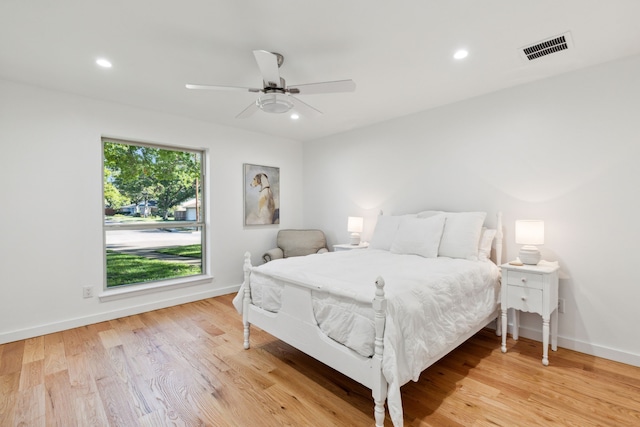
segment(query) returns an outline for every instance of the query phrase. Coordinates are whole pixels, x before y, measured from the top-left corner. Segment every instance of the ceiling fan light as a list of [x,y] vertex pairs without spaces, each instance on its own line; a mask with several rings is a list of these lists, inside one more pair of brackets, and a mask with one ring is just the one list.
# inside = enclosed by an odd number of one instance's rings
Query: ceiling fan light
[[454,58],[460,60],[466,58],[468,55],[468,51],[463,49],[459,49],[461,50],[456,51],[454,55]]
[[293,103],[288,100],[286,95],[272,93],[261,95],[256,102],[259,108],[265,112],[270,113],[274,113],[281,114],[287,112],[293,108]]
[[112,63],[108,60],[104,58],[99,58],[94,62],[101,67],[106,68],[110,68],[112,67]]

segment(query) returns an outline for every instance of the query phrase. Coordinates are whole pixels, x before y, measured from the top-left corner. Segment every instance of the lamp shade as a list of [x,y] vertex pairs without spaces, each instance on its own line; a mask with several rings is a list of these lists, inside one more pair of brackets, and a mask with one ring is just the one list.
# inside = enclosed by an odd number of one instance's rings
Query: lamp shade
[[544,221],[540,220],[516,220],[515,239],[517,244],[530,245],[539,245],[544,244]]
[[355,233],[361,233],[363,230],[363,218],[361,217],[348,217],[348,232]]

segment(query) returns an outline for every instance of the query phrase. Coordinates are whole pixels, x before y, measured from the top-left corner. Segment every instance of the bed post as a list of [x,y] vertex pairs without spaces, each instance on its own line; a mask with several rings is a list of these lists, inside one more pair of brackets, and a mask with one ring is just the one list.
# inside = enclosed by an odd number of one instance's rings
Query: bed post
[[[495,244],[496,265],[500,266],[502,263],[502,257],[503,235],[502,216],[502,212],[497,212],[497,218]],[[502,335],[502,318],[499,314],[496,320],[496,329],[495,333],[498,337]]]
[[250,347],[249,339],[250,335],[250,325],[248,320],[249,308],[250,300],[251,300],[249,279],[252,266],[251,263],[251,256],[249,252],[245,252],[244,257],[245,258],[243,266],[244,276],[244,281],[243,285],[244,289],[243,302],[242,300],[243,308],[243,312],[244,340],[244,349],[249,349]]
[[376,427],[383,427],[385,416],[385,402],[387,394],[387,383],[382,371],[383,348],[384,344],[384,335],[387,303],[384,292],[384,281],[382,277],[378,277],[375,283],[376,287],[375,296],[372,305],[375,313],[374,317],[375,327],[375,343],[373,361],[373,372],[374,378],[372,392],[374,403],[374,414]]

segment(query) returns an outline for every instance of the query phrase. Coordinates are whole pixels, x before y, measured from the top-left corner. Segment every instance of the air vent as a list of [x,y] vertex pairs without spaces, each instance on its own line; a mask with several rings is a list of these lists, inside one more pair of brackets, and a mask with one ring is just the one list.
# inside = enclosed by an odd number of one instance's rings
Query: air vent
[[566,33],[544,40],[533,45],[523,47],[520,51],[521,55],[525,60],[530,61],[558,52],[569,49],[572,45],[572,41],[570,32],[566,32]]

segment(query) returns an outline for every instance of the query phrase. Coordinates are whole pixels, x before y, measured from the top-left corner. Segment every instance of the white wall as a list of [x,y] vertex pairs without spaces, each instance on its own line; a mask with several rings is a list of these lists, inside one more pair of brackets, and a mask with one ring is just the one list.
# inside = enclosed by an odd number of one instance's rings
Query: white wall
[[[559,261],[561,268],[560,297],[566,299],[566,312],[559,316],[559,345],[640,366],[640,337],[637,328],[640,323],[640,282],[636,268],[640,255],[639,237],[640,181],[640,57],[637,56],[506,90],[309,143],[304,146],[305,195],[304,214],[306,227],[325,228],[331,243],[347,242],[346,220],[349,215],[365,215],[365,239],[370,238],[378,212],[397,214],[429,209],[458,210],[486,210],[492,217],[500,209],[504,215],[506,252],[503,261],[514,259],[519,248],[514,241],[514,220],[519,219],[544,219],[546,228],[545,245],[541,247],[544,259]],[[540,339],[541,320],[537,315],[525,314],[522,335]]]
[[[283,222],[280,227],[317,227],[325,230],[331,243],[347,242],[346,219],[350,214],[366,216],[364,239],[370,238],[379,209],[396,214],[426,209],[503,211],[505,224],[505,261],[516,256],[518,248],[512,239],[515,219],[538,218],[546,220],[546,243],[541,248],[545,259],[560,261],[562,273],[560,296],[566,300],[566,313],[560,316],[560,345],[640,366],[640,342],[636,328],[640,321],[640,289],[634,266],[640,256],[638,220],[640,171],[638,167],[640,124],[640,56],[533,83],[309,143],[300,143],[51,91],[0,80],[0,336],[0,343],[74,326],[233,291],[241,281],[242,254],[249,248],[256,264],[260,253],[275,241],[276,227],[242,228],[242,163],[281,166]],[[211,228],[214,283],[103,303],[96,298],[82,299],[81,287],[87,285],[102,286],[101,135],[208,149],[210,157]],[[533,315],[524,315],[524,335],[539,339],[540,321]]]
[[[275,243],[276,226],[243,227],[243,162],[281,167],[281,195],[282,227],[302,227],[302,148],[299,142],[291,141],[80,97],[0,80],[0,249],[0,343],[156,308],[231,292],[242,282],[243,252],[252,251],[254,263],[258,263],[259,255]],[[102,193],[101,135],[180,146],[206,148],[209,154],[210,229],[212,273],[215,277],[212,283],[108,302],[100,302],[98,298],[82,299],[82,286],[94,285],[96,293],[101,290],[103,279]]]

